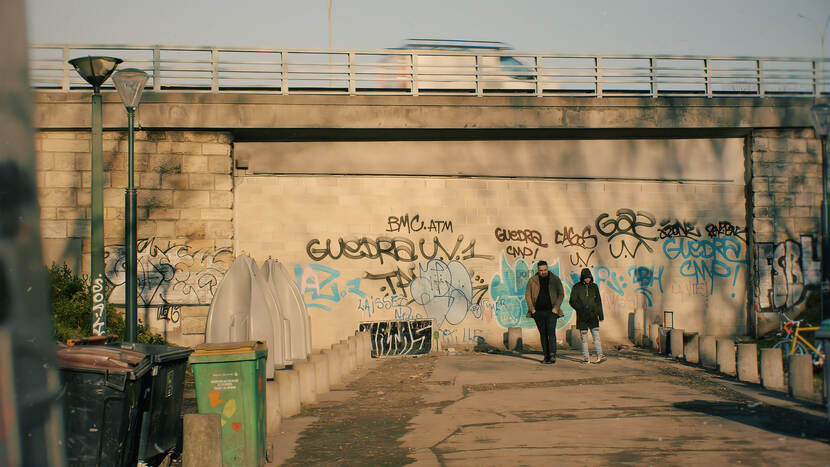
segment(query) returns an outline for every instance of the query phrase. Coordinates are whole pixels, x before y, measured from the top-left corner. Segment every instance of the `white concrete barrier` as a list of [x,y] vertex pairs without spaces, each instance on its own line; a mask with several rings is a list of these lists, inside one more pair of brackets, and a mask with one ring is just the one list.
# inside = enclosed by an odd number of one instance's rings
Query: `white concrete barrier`
[[644,346],[645,329],[644,328],[645,324],[644,317],[644,309],[636,309],[634,312],[634,342],[635,346]]
[[280,434],[281,424],[280,395],[279,387],[276,380],[266,380],[266,416],[267,436],[272,437]]
[[758,367],[758,361],[757,344],[751,343],[742,343],[737,345],[737,369],[738,379],[745,382],[758,383],[760,382]]
[[299,379],[298,372],[293,369],[283,369],[275,371],[275,377],[279,390],[279,394],[280,414],[283,419],[291,417],[300,413],[301,409],[300,396]]
[[371,333],[367,331],[362,332],[363,340],[363,348],[364,358],[366,362],[370,362],[372,358],[372,346]]
[[684,348],[683,353],[685,361],[695,364],[700,363],[700,338],[699,334],[696,333],[692,334],[686,334],[684,341]]
[[353,369],[352,364],[353,360],[349,357],[349,348],[347,343],[341,343],[336,344],[332,345],[332,352],[337,354],[341,367],[340,371],[341,375],[341,383],[345,376],[350,374]]
[[523,343],[522,334],[522,327],[510,327],[507,331],[508,336],[507,337],[508,342],[507,347],[508,350],[512,350],[521,351],[522,341]]
[[316,377],[314,364],[309,361],[302,361],[298,360],[293,362],[293,368],[298,374],[300,400],[301,404],[312,404],[317,401],[316,382]]
[[812,356],[795,354],[788,357],[789,383],[789,392],[794,398],[803,399],[811,399],[814,397]]
[[651,348],[655,351],[659,351],[659,331],[660,327],[659,324],[651,324],[649,327],[649,337]]
[[336,351],[332,348],[328,349],[324,349],[320,352],[327,356],[328,362],[327,368],[328,366],[329,383],[330,387],[341,383],[343,374],[343,365],[340,352]]
[[361,362],[359,361],[358,350],[358,337],[355,335],[347,337],[347,343],[349,347],[349,353],[351,361],[352,369],[355,369],[360,366]]
[[722,338],[717,340],[717,347],[716,351],[717,355],[717,359],[718,371],[724,374],[732,376],[736,376],[736,361],[735,342],[730,338]]
[[669,332],[670,337],[669,356],[673,357],[678,359],[683,357],[684,345],[684,329],[671,328]]
[[315,375],[315,391],[318,396],[329,392],[330,388],[329,378],[328,359],[328,354],[316,353],[310,356],[309,361],[314,365]]
[[783,363],[782,352],[780,348],[766,348],[761,350],[761,372],[760,377],[763,387],[772,390],[783,391],[787,390],[784,381]]
[[702,365],[707,368],[713,369],[717,369],[717,339],[713,336],[701,336],[700,341],[700,360]]

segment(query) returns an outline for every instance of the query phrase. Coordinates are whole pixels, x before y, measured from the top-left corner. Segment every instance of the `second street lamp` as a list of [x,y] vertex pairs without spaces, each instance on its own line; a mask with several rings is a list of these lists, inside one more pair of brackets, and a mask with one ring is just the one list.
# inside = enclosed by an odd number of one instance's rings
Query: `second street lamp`
[[125,301],[126,308],[125,317],[125,340],[129,342],[136,342],[137,332],[137,224],[136,191],[134,185],[134,119],[135,111],[140,102],[142,92],[149,76],[143,71],[131,68],[120,71],[113,76],[113,82],[126,108],[128,117],[128,185],[125,192],[125,243],[127,258]]
[[83,79],[93,87],[92,103],[90,148],[91,149],[91,233],[90,237],[91,251],[91,265],[90,269],[93,325],[92,323],[92,335],[106,335],[106,302],[104,298],[104,276],[105,270],[104,251],[103,192],[103,168],[102,155],[103,151],[102,134],[102,97],[100,91],[100,87],[109,77],[122,60],[118,58],[102,56],[89,56],[72,59],[68,61]]

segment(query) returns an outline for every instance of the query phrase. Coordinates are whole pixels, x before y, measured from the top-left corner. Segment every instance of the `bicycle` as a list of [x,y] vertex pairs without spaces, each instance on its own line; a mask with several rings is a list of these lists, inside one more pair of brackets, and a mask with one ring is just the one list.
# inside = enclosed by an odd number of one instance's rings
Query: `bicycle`
[[826,357],[823,350],[821,341],[815,346],[801,334],[804,332],[814,332],[820,328],[817,326],[811,326],[803,320],[792,320],[782,311],[781,316],[787,320],[782,322],[782,329],[786,336],[775,344],[774,343],[773,348],[780,348],[784,357],[796,354],[807,354],[811,355],[814,367],[821,367],[824,363]]

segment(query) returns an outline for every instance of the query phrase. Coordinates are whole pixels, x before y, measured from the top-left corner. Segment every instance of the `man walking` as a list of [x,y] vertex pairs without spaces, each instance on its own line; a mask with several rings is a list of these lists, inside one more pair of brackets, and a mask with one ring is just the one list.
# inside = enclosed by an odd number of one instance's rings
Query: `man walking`
[[563,315],[560,306],[564,298],[564,290],[560,279],[555,275],[549,272],[547,262],[539,261],[537,265],[538,272],[529,279],[526,288],[526,299],[528,311],[528,317],[533,317],[540,334],[544,358],[541,363],[546,364],[555,363],[557,347],[556,334],[556,323],[558,318]]
[[602,350],[599,332],[599,322],[604,319],[601,298],[597,284],[593,282],[592,274],[588,268],[583,268],[581,272],[580,281],[572,287],[569,303],[576,312],[577,316],[577,327],[580,331],[582,342],[583,363],[589,363],[588,334],[589,330],[593,337],[595,350],[597,354],[596,364],[606,360]]

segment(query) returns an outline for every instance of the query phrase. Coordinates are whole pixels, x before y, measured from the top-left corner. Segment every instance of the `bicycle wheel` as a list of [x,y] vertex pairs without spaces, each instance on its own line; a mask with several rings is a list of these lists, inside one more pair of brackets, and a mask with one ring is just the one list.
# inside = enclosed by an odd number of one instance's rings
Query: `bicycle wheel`
[[783,358],[786,362],[786,360],[790,350],[791,339],[786,339],[786,338],[779,341],[773,345],[773,348],[777,348],[781,349]]

